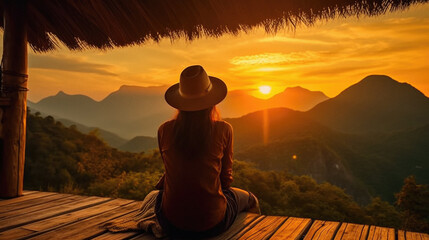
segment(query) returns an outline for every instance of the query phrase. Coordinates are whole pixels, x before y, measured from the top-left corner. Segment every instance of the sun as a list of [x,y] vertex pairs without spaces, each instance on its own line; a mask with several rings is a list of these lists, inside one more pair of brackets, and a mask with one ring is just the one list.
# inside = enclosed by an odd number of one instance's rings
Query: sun
[[271,91],[271,86],[265,85],[259,87],[259,91],[263,94],[265,94],[265,95],[270,93]]

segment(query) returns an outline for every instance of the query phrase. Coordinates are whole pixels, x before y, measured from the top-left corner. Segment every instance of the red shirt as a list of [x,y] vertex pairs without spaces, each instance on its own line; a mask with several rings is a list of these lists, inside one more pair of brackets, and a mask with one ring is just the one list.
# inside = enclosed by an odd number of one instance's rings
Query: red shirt
[[164,190],[161,207],[164,215],[171,224],[183,230],[192,231],[202,231],[210,229],[220,222],[224,217],[226,209],[226,199],[222,192],[222,188],[228,188],[233,180],[232,175],[232,156],[233,136],[232,127],[229,123],[222,121],[216,121],[214,127],[212,143],[207,153],[200,159],[184,159],[177,154],[172,146],[174,120],[171,120],[159,126],[158,135],[159,146],[165,169]]

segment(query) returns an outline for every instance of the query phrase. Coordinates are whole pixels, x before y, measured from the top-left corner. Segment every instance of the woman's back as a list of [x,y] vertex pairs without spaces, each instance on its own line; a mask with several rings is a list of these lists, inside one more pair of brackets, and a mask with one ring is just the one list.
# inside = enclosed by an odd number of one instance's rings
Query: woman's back
[[221,221],[224,216],[226,207],[226,199],[222,192],[222,188],[228,188],[232,180],[232,139],[233,135],[231,125],[223,121],[218,121],[214,122],[212,134],[208,147],[204,155],[195,159],[191,158],[184,158],[172,144],[174,137],[174,124],[176,120],[171,120],[160,126],[158,133],[159,145],[165,168],[164,191],[162,198],[162,210],[166,218],[174,225],[184,230],[193,231],[203,231],[211,228]]

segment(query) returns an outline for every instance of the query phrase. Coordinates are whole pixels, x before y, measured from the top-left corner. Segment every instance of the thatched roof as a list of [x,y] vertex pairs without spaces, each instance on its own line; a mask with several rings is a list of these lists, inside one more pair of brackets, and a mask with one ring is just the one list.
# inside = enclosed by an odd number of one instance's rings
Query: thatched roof
[[[245,31],[257,26],[264,26],[267,31],[276,31],[281,28],[301,24],[311,25],[315,20],[356,15],[378,15],[390,11],[405,9],[412,4],[429,2],[429,0],[28,0],[27,16],[28,20],[28,40],[31,47],[36,51],[47,51],[55,48],[59,41],[71,49],[96,48],[102,49],[143,43],[149,39],[158,40],[164,37],[174,39],[182,37],[190,40],[204,35],[217,37],[225,33],[237,33],[241,31]],[[2,15],[4,2],[9,0],[0,0],[1,15]],[[0,16],[0,23],[3,27],[3,16]]]

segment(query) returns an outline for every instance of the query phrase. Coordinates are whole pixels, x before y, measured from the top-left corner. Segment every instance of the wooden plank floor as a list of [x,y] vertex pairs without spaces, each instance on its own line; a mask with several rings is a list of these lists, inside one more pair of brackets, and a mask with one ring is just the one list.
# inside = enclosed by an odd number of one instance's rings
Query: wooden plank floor
[[[141,202],[130,200],[83,196],[47,192],[25,191],[24,196],[12,199],[0,199],[0,240],[8,239],[90,239],[105,240],[116,239],[151,240],[155,239],[152,234],[142,232],[110,233],[99,226],[104,223],[111,220],[132,215],[139,209]],[[348,223],[343,223],[302,218],[278,216],[268,216],[242,213],[238,217],[233,226],[220,236],[211,239],[211,240],[238,239],[247,239],[252,240],[269,239],[340,240],[354,239],[373,240],[383,239],[390,240],[429,240],[429,234],[410,232],[388,228]]]

